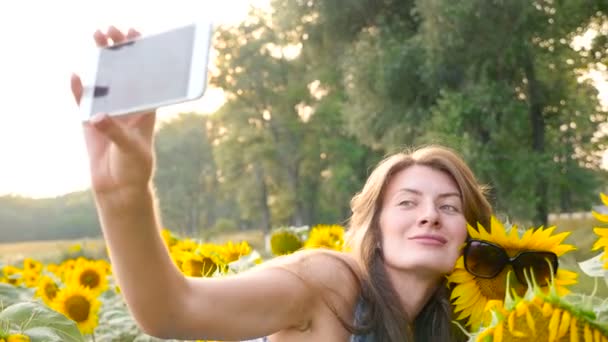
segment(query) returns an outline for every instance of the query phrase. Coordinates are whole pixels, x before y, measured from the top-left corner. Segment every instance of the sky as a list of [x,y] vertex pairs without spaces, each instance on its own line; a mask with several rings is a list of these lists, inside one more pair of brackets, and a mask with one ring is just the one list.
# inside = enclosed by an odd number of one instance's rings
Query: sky
[[[144,34],[156,32],[189,23],[202,17],[211,18],[216,24],[237,23],[246,17],[250,2],[257,4],[261,1],[247,0],[196,1],[185,0],[161,1],[119,0],[93,1],[57,0],[51,1],[37,0],[23,0],[0,6],[0,117],[0,196],[10,194],[37,198],[52,197],[88,188],[90,184],[85,146],[77,110],[69,88],[70,73],[83,71],[87,54],[94,46],[92,35],[96,29],[105,29],[112,24],[121,29],[136,28]],[[223,98],[221,90],[209,88],[201,100],[159,109],[159,120],[166,119],[180,111],[212,112],[222,104]]]
[[[79,73],[85,65],[87,53],[94,47],[92,35],[96,29],[105,29],[111,24],[123,29],[134,26],[144,34],[157,32],[191,22],[202,16],[212,18],[216,24],[237,23],[245,18],[250,4],[265,5],[269,0],[231,0],[209,1],[175,0],[170,1],[112,0],[101,1],[53,0],[23,0],[0,6],[0,83],[0,196],[10,194],[37,198],[54,197],[67,193],[86,189],[90,186],[87,157],[78,113],[69,88],[69,77],[72,72]],[[209,88],[201,100],[163,108],[159,112],[158,120],[164,120],[181,111],[212,112],[222,104],[223,96],[221,90]],[[604,100],[608,103],[608,82],[597,75]]]

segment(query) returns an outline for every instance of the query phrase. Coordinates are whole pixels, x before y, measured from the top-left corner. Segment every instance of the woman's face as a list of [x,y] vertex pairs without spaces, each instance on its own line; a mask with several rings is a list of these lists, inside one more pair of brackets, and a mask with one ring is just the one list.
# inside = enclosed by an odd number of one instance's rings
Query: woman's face
[[386,267],[395,270],[414,270],[422,276],[436,277],[450,272],[454,266],[467,235],[466,222],[463,212],[463,204],[458,186],[448,174],[426,166],[414,165],[395,174],[387,185],[380,214],[381,246]]

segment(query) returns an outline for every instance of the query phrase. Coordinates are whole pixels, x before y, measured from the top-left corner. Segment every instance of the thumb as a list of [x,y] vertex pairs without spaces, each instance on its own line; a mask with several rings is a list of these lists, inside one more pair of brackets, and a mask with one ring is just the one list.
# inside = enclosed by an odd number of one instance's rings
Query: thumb
[[72,73],[70,82],[72,93],[74,97],[77,104],[80,104],[80,101],[82,96],[83,90],[82,83],[78,75]]

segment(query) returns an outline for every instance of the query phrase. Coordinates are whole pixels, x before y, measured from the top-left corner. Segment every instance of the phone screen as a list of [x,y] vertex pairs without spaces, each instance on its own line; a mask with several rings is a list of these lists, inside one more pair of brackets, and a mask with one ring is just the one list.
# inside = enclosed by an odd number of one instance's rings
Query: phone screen
[[116,46],[101,49],[98,64],[92,103],[92,113],[118,111],[187,96],[195,31],[195,26],[189,26],[146,37]]

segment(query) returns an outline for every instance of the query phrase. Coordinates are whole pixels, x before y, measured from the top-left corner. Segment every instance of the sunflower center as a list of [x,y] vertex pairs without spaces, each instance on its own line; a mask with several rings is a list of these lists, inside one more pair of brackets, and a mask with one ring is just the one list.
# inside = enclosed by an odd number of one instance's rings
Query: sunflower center
[[218,266],[214,263],[212,259],[206,257],[201,260],[203,261],[193,260],[191,261],[192,275],[195,276],[209,276],[216,272]]
[[54,299],[57,293],[58,289],[57,285],[54,283],[47,283],[44,288],[45,295],[46,295],[48,299]]
[[67,313],[71,319],[77,322],[83,322],[87,320],[89,316],[91,305],[89,301],[83,296],[79,295],[76,295],[71,297],[66,300],[65,305]]
[[92,289],[96,288],[100,283],[100,277],[99,273],[94,270],[86,270],[80,274],[80,283],[84,286],[88,287]]
[[506,295],[507,275],[511,275],[509,280],[510,288],[519,296],[523,296],[528,287],[518,282],[509,265],[500,273],[495,277],[490,279],[476,278],[476,281],[481,293],[489,300],[504,300]]

